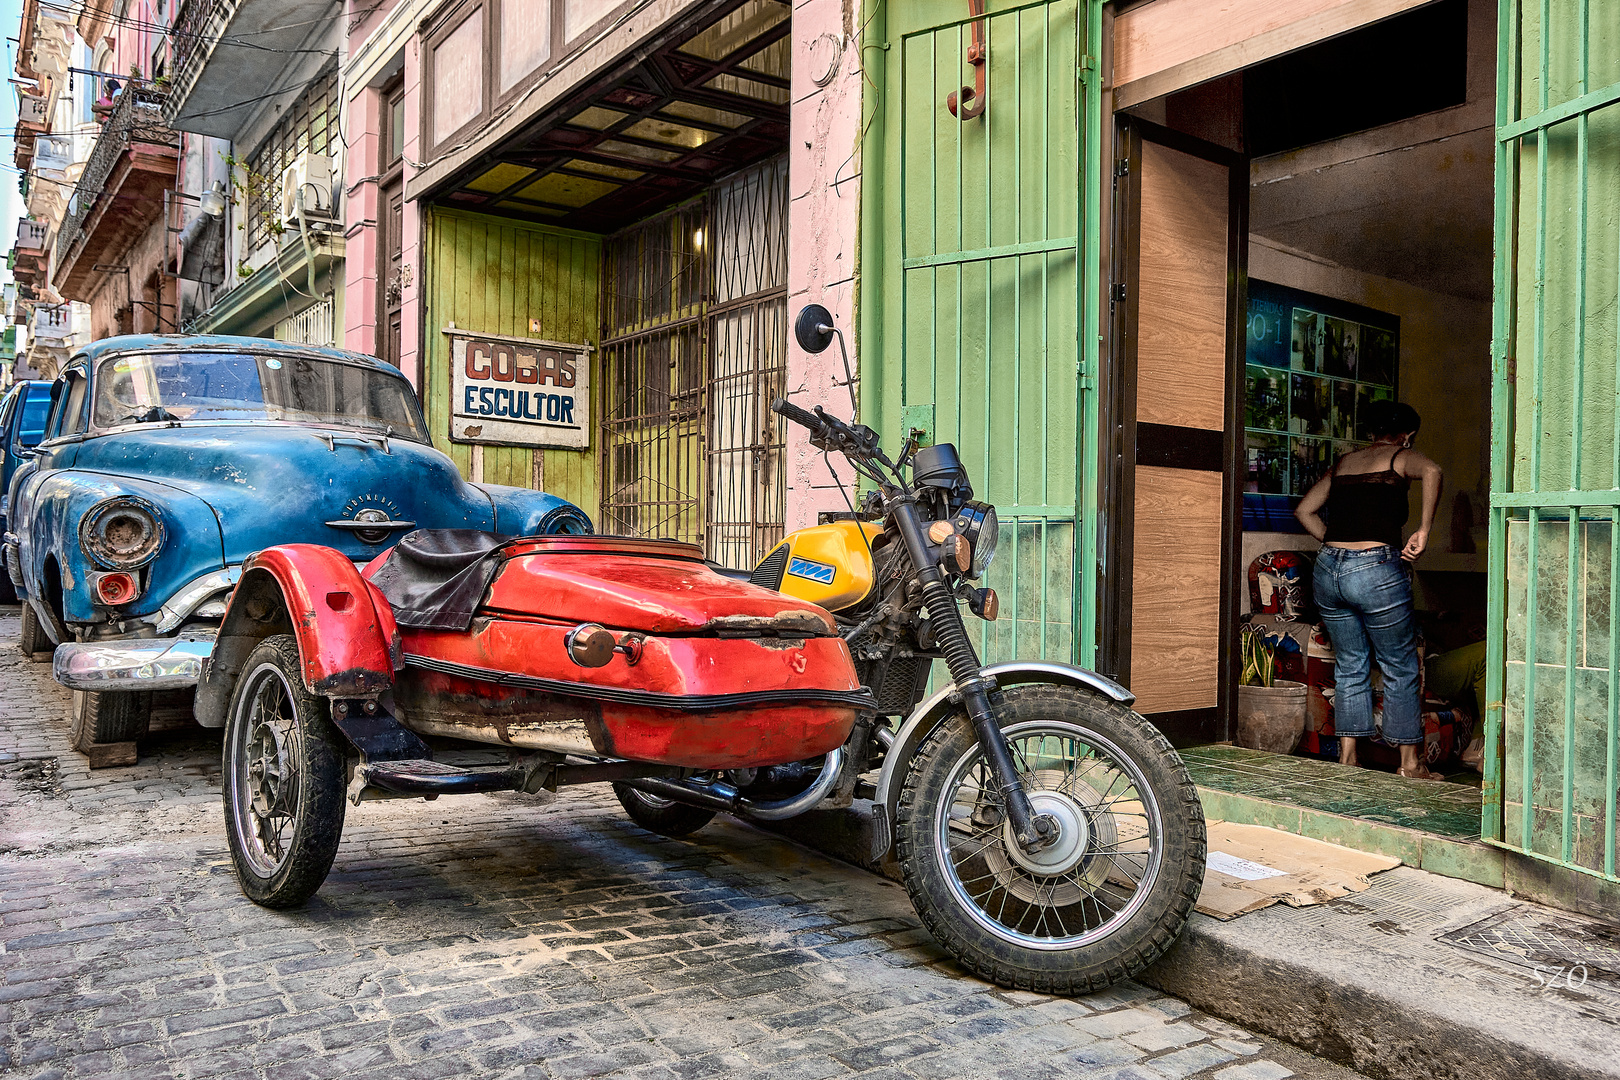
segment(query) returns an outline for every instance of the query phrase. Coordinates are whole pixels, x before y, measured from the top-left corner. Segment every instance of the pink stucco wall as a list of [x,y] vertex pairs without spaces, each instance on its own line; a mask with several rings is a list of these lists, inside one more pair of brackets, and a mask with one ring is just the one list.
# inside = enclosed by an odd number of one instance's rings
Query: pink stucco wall
[[[815,302],[826,306],[846,338],[858,391],[860,368],[855,346],[856,261],[860,190],[861,58],[856,36],[862,0],[802,0],[794,6],[793,29],[788,282],[790,323],[802,306]],[[847,508],[819,452],[810,446],[803,429],[790,425],[787,435],[786,529],[790,530],[815,523],[817,511]],[[788,398],[804,408],[820,403],[830,412],[849,419],[850,403],[837,343],[819,355],[806,354],[789,335]],[[853,499],[852,471],[840,458],[832,463]]]
[[[349,101],[346,119],[346,222],[344,347],[368,353],[376,352],[378,319],[377,274],[380,238],[376,226],[383,209],[379,201],[378,174],[384,103],[381,91],[373,86],[348,87]],[[422,386],[422,330],[418,319],[421,267],[422,206],[416,202],[405,202],[402,235],[402,264],[404,273],[400,368],[419,390]],[[420,159],[420,65],[419,38],[414,34],[403,44],[405,178],[408,182],[414,171],[411,162]],[[385,3],[373,11],[349,33],[349,52],[352,56],[371,33],[381,28],[392,3]]]

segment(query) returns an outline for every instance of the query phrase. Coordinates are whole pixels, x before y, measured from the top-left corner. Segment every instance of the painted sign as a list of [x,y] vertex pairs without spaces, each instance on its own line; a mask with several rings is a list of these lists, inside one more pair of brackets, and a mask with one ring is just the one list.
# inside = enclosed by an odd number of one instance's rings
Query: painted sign
[[451,327],[444,330],[451,340],[451,436],[455,441],[522,446],[585,449],[590,442],[589,355],[591,346],[475,333]]

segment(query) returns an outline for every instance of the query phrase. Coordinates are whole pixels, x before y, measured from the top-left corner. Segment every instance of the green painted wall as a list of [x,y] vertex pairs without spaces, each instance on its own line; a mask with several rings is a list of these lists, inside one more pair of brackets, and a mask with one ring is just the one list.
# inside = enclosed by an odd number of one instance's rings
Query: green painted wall
[[1500,127],[1550,111],[1551,126],[1535,126],[1503,144],[1499,166],[1497,365],[1493,476],[1493,657],[1503,665],[1490,697],[1502,701],[1500,763],[1487,767],[1487,805],[1499,799],[1505,813],[1499,823],[1487,815],[1486,831],[1531,854],[1618,880],[1615,854],[1617,770],[1620,766],[1620,605],[1616,601],[1616,526],[1620,518],[1620,194],[1620,54],[1620,24],[1609,0],[1563,0],[1551,5],[1544,32],[1541,4],[1503,0]]
[[[425,365],[424,406],[435,444],[454,459],[464,476],[471,476],[472,446],[449,441],[449,340],[442,330],[449,324],[472,331],[595,345],[599,339],[600,240],[597,236],[434,207],[428,218],[425,246],[427,309],[423,325]],[[598,415],[601,388],[593,367],[592,396],[592,446],[586,451],[484,446],[483,481],[522,487],[534,487],[534,454],[542,454],[543,489],[578,505],[595,519],[598,513]],[[530,332],[530,319],[539,319],[539,330]]]

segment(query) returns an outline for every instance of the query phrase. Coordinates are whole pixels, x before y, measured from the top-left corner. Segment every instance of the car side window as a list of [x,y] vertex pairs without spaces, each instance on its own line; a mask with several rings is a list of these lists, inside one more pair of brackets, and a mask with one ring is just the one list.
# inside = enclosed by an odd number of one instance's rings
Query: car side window
[[13,414],[16,410],[19,398],[25,391],[20,390],[7,396],[3,404],[0,404],[0,434],[9,433]]
[[64,374],[64,380],[58,393],[46,434],[47,440],[79,433],[84,430],[85,394],[85,382],[82,370],[72,370]]
[[86,380],[82,372],[69,373],[69,382],[64,411],[62,435],[82,434],[87,428]]

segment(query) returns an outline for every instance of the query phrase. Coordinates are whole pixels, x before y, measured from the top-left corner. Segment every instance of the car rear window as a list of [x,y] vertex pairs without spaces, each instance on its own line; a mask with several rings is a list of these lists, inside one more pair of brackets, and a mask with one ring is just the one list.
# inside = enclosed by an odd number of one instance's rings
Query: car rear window
[[288,353],[266,354],[210,352],[137,353],[109,358],[98,369],[94,417],[97,427],[178,421],[263,419],[357,428],[427,441],[413,389],[401,376],[356,364]]

